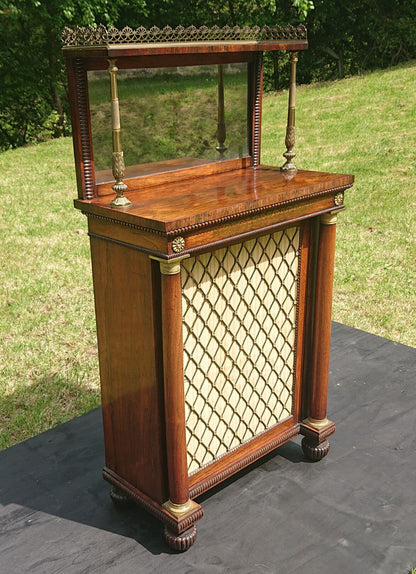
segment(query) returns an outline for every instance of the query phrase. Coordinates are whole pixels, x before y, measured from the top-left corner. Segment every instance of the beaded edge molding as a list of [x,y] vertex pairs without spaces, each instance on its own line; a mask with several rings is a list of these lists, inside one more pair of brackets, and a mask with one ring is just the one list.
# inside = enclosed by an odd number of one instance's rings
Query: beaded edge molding
[[[268,205],[262,206],[211,220],[179,228],[165,232],[161,230],[136,224],[129,222],[118,220],[117,224],[126,227],[155,234],[163,237],[167,237],[169,241],[173,237],[180,236],[187,233],[201,230],[205,228],[251,216],[258,215],[268,211],[275,211],[291,203],[295,203],[303,201],[309,197],[317,197],[327,195],[339,190],[344,191],[352,187],[353,183],[344,185],[312,193],[310,196],[300,196],[292,199],[279,202]],[[86,211],[81,209],[82,213],[89,218],[98,219],[104,223],[110,223],[114,222],[114,218],[104,215],[100,215]],[[334,205],[338,205],[334,199]]]
[[204,26],[198,28],[194,26],[185,27],[181,26],[174,28],[167,26],[161,29],[155,26],[149,29],[142,27],[135,29],[126,26],[121,30],[114,28],[107,29],[104,25],[71,28],[65,27],[62,33],[62,44],[67,47],[84,46],[104,46],[112,44],[142,44],[164,42],[215,41],[259,41],[282,40],[307,40],[307,28],[302,24],[297,26],[288,25],[283,27],[278,25],[270,27],[266,25],[260,28],[259,26],[251,27],[228,26],[222,27],[215,26],[211,28]]
[[[220,482],[231,476],[283,444],[285,442],[291,438],[293,438],[300,433],[300,424],[296,423],[293,427],[280,436],[269,443],[248,455],[233,465],[228,467],[224,470],[190,488],[189,495],[191,499],[196,498]],[[268,429],[268,431],[264,431],[264,433],[268,432],[272,429]],[[200,471],[195,471],[194,475],[195,475]],[[253,437],[252,441],[257,437]]]

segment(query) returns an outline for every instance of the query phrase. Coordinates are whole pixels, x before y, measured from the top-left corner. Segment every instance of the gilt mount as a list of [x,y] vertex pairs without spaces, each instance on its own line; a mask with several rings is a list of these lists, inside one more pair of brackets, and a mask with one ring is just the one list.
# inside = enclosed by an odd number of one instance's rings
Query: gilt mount
[[135,29],[128,27],[122,29],[112,28],[107,29],[104,25],[71,28],[65,27],[62,33],[62,41],[64,46],[100,46],[112,44],[141,44],[166,42],[215,41],[257,41],[280,40],[307,40],[307,28],[301,24],[297,26],[288,25],[283,27],[276,25],[271,27],[267,26],[221,27],[216,26],[209,28],[205,26],[199,27],[191,26],[187,27],[179,26],[175,28],[167,26],[161,29],[155,26],[149,29],[142,27]]

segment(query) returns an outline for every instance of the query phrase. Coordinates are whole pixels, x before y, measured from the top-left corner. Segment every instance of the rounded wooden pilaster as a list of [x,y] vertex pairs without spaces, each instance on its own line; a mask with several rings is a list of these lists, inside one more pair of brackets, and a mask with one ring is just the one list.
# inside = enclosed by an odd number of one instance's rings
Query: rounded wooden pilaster
[[319,431],[332,424],[326,417],[328,380],[330,349],[331,325],[332,297],[334,266],[336,225],[337,215],[330,213],[321,215],[319,237],[316,274],[314,319],[312,351],[309,408],[309,416],[306,422],[311,427]]
[[181,270],[180,261],[190,255],[185,255],[168,260],[150,256],[159,262],[161,278],[161,305],[162,327],[165,419],[169,500],[162,505],[164,510],[167,514],[163,519],[165,523],[165,539],[172,548],[179,551],[185,551],[193,544],[196,538],[196,528],[195,523],[204,515],[200,505],[189,498],[189,484],[187,460],[183,359],[182,304]]
[[169,494],[168,509],[172,514],[175,508],[180,513],[189,503],[189,496],[185,420],[185,408],[183,362],[182,323],[181,301],[182,297],[181,288],[180,263],[181,257],[170,261],[159,260],[161,275],[161,289],[163,356],[166,439],[168,471]]

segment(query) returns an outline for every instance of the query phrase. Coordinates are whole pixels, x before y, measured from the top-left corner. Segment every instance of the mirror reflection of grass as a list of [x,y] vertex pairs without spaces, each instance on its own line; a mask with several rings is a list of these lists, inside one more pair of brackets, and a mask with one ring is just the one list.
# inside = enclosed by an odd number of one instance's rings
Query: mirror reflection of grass
[[[120,106],[122,145],[126,166],[187,157],[214,160],[218,159],[216,132],[217,128],[217,66],[198,68],[191,73],[192,68],[179,69],[174,73],[164,70],[150,74],[139,71],[118,72],[118,91]],[[108,72],[95,72],[89,76],[89,88],[95,166],[97,171],[111,168],[112,145],[111,132],[111,115]],[[247,154],[247,116],[246,112],[247,96],[245,66],[243,71],[232,69],[224,74],[227,159]]]

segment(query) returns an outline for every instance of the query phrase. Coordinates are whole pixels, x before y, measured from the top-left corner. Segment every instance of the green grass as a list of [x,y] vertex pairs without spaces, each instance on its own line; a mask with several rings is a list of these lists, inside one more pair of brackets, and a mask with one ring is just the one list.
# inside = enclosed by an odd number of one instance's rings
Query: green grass
[[71,207],[75,186],[71,142],[68,138],[0,154],[1,186],[0,226],[2,239],[0,251],[0,448],[8,446],[71,418],[96,406],[99,400],[97,359],[88,240],[85,222],[82,216]]
[[[404,66],[327,84],[300,87],[297,94],[297,164],[299,168],[355,174],[355,186],[345,194],[346,209],[338,219],[333,318],[338,321],[416,347],[416,266],[413,259],[416,249],[416,199],[415,192],[416,170],[415,152],[416,146],[416,109],[414,99],[416,88],[416,62]],[[279,163],[278,150],[282,149],[283,133],[275,128],[285,123],[285,95],[266,97],[264,109],[265,124],[263,134],[263,162]]]
[[[89,248],[85,219],[71,205],[76,193],[71,140],[63,139],[0,154],[0,383],[0,448],[4,448],[91,409],[99,404],[99,385]],[[416,267],[414,263],[416,228],[415,172],[416,124],[414,97],[416,90],[416,62],[406,66],[332,83],[298,88],[297,97],[297,163],[299,168],[352,173],[357,177],[355,187],[346,193],[346,209],[339,217],[333,315],[334,320],[416,347]],[[267,96],[264,103],[263,162],[281,166],[287,108],[287,93]]]

